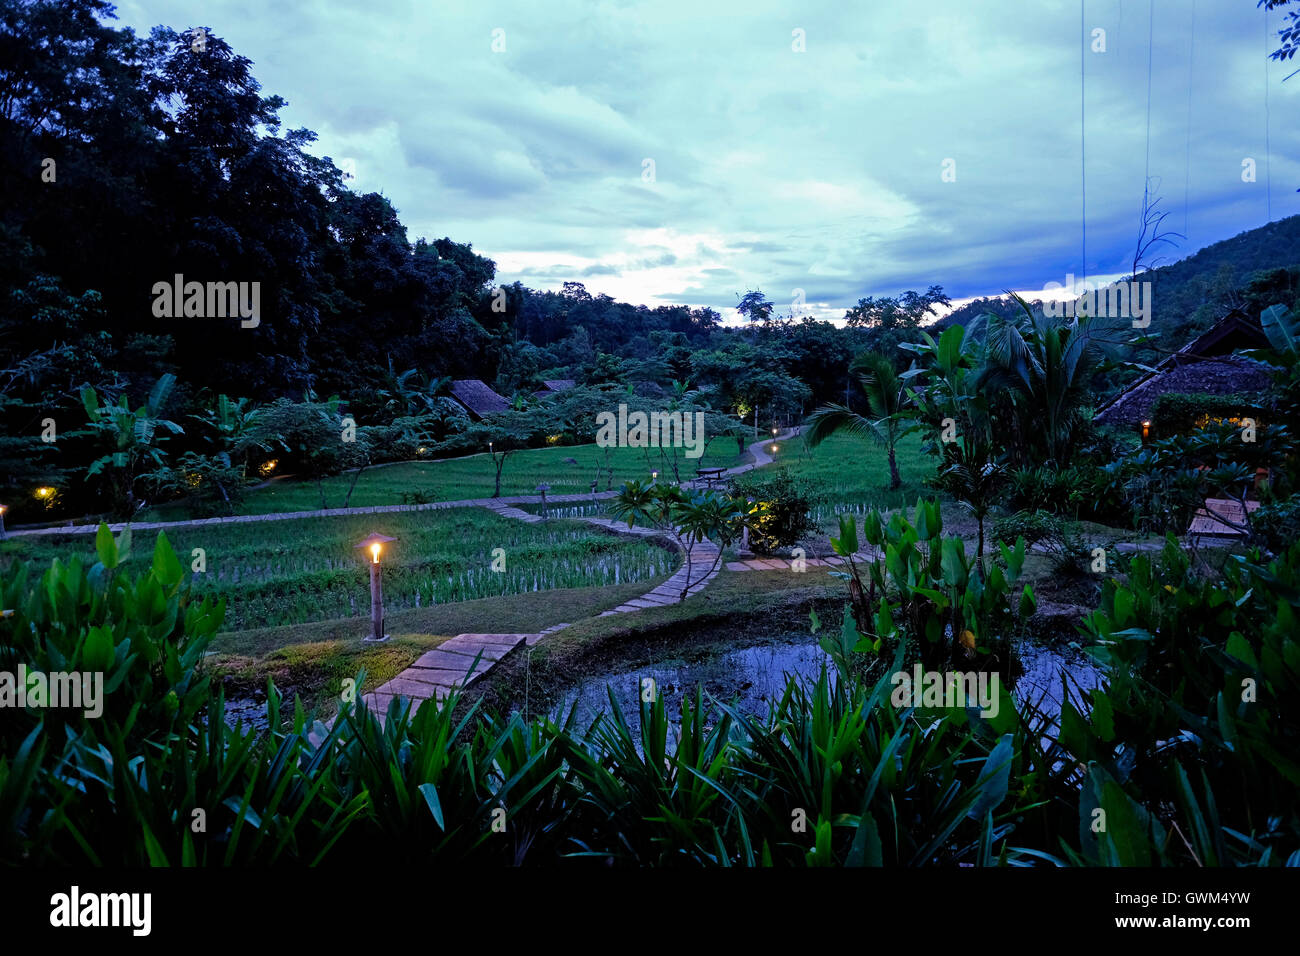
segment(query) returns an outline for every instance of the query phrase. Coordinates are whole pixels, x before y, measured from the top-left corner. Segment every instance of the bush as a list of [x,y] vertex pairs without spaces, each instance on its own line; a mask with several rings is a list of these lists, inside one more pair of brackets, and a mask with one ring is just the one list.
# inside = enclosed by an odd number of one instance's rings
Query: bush
[[1168,437],[1192,431],[1210,422],[1249,417],[1260,423],[1264,410],[1250,396],[1176,393],[1170,392],[1159,396],[1152,407],[1151,418],[1153,436],[1159,438]]
[[811,497],[805,483],[783,469],[769,474],[750,472],[737,477],[734,483],[734,496],[738,498],[752,498],[755,502],[756,513],[751,524],[750,546],[756,553],[767,554],[795,545],[806,534],[814,528],[810,515]]
[[1028,546],[1062,533],[1062,522],[1060,518],[1044,510],[1030,511],[1019,511],[999,518],[994,522],[992,533],[994,541],[1005,542],[1014,542],[1022,536]]
[[1274,554],[1283,552],[1300,539],[1300,497],[1264,504],[1251,515],[1251,528],[1261,545]]

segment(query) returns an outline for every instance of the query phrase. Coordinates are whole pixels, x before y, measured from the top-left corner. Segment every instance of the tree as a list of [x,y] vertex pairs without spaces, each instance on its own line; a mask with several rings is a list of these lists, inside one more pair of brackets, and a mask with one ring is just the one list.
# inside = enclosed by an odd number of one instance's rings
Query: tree
[[89,465],[87,478],[104,472],[109,476],[115,510],[128,518],[138,510],[135,485],[145,463],[161,467],[166,459],[161,446],[167,435],[183,434],[183,429],[176,423],[161,417],[176,381],[175,376],[169,373],[158,379],[144,404],[132,410],[127,394],[122,394],[116,404],[101,405],[94,388],[87,388],[82,391],[82,401],[90,423],[90,429],[102,444],[109,444],[110,450]]
[[950,300],[940,285],[932,285],[924,294],[909,290],[896,297],[867,297],[860,299],[857,305],[846,311],[845,318],[846,324],[851,327],[868,326],[887,332],[899,328],[909,329],[918,327],[924,318],[941,307],[950,305]]
[[978,369],[970,385],[983,395],[1004,397],[1008,400],[989,404],[1004,411],[999,434],[1017,436],[1025,449],[1021,457],[1038,448],[1048,462],[1064,468],[1073,453],[1085,406],[1094,398],[1089,386],[1095,374],[1104,369],[1130,319],[1087,315],[1053,319],[1036,314],[1024,300],[1014,296],[1022,312],[1012,320],[993,313],[970,324],[968,337]]
[[683,585],[679,599],[684,601],[694,583],[691,576],[693,567],[692,556],[696,548],[705,540],[717,542],[716,552],[708,569],[701,579],[706,578],[720,566],[724,550],[738,539],[746,524],[748,509],[735,499],[714,490],[685,490],[677,483],[661,482],[644,483],[632,481],[626,483],[610,506],[610,512],[617,520],[626,520],[630,529],[637,524],[653,527],[672,537],[685,557]]
[[751,323],[767,323],[770,319],[774,305],[760,290],[749,290],[739,297],[737,312]]
[[856,376],[866,396],[871,417],[865,417],[842,405],[828,405],[818,409],[809,418],[804,436],[809,448],[815,448],[832,434],[842,431],[861,436],[869,436],[887,449],[890,472],[889,490],[895,490],[902,485],[896,462],[896,447],[899,440],[914,429],[906,427],[907,389],[889,360],[878,354],[864,353],[851,362],[850,373]]
[[489,452],[495,473],[493,498],[500,497],[503,471],[508,458],[516,451],[527,448],[532,438],[542,432],[550,418],[548,409],[530,412],[508,409],[472,425],[438,445],[435,451],[450,454],[485,450]]
[[[1293,58],[1300,47],[1300,11],[1289,10],[1286,15],[1284,26],[1278,31],[1281,42],[1279,48],[1270,54],[1270,58],[1281,62],[1285,62]],[[1287,6],[1295,0],[1258,0],[1257,7],[1263,7],[1267,10],[1272,10]],[[1293,72],[1284,78],[1284,82],[1296,74]]]
[[315,401],[309,394],[303,402],[280,399],[264,408],[257,417],[254,439],[266,447],[278,447],[283,452],[283,471],[316,482],[322,509],[328,508],[323,483],[324,478],[338,473],[344,465],[345,457],[352,454],[345,449],[345,437],[353,437],[354,433],[340,411],[340,401],[336,396],[325,402]]
[[246,478],[249,455],[256,450],[264,450],[268,447],[265,435],[259,433],[258,425],[259,407],[246,398],[232,399],[223,393],[218,395],[214,404],[201,415],[190,415],[191,418],[202,423],[210,430],[213,443],[217,446],[218,454],[225,454],[227,466],[237,468],[241,479]]

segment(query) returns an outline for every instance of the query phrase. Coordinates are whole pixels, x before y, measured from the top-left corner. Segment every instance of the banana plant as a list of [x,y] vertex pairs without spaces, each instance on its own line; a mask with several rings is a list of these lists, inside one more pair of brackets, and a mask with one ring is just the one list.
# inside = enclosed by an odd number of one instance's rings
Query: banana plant
[[102,405],[94,388],[83,388],[81,396],[91,429],[109,450],[89,465],[87,477],[106,473],[112,485],[117,510],[129,517],[139,510],[134,486],[146,466],[161,468],[166,457],[161,445],[169,435],[184,434],[181,426],[161,416],[176,382],[174,374],[166,373],[160,377],[151,390],[147,400],[142,406],[132,409],[125,393],[113,404]]

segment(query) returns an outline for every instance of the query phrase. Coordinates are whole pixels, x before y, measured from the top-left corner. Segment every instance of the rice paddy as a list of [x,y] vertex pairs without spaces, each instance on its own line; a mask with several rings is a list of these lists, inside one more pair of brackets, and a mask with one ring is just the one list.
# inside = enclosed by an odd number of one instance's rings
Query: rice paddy
[[[175,528],[167,535],[183,564],[188,564],[194,594],[228,598],[225,628],[230,631],[369,615],[367,558],[354,545],[374,530],[395,537],[381,556],[386,612],[503,595],[535,593],[559,588],[606,587],[637,582],[654,582],[672,573],[678,562],[675,554],[641,540],[616,537],[584,523],[558,519],[531,525],[474,507],[420,512],[303,519]],[[78,556],[93,563],[94,547],[91,536],[71,538],[24,538],[5,541],[0,560],[31,559],[41,563]],[[154,532],[137,533],[126,568],[143,568],[153,552]]]

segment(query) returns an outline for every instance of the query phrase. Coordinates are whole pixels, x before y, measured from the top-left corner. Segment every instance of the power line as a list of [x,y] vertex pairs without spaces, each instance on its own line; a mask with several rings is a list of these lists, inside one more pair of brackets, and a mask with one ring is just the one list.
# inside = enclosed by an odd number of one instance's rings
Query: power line
[[1185,237],[1189,235],[1188,228],[1188,217],[1190,182],[1190,157],[1192,118],[1192,86],[1194,75],[1194,50],[1196,15],[1196,0],[1192,0],[1191,11],[1187,90],[1186,150],[1185,167],[1184,222],[1183,233]]
[[1264,74],[1265,139],[1266,143],[1266,206],[1268,222],[1272,222],[1271,205],[1271,154],[1270,131],[1269,80],[1269,63],[1268,48],[1270,44],[1270,34],[1268,20],[1268,6],[1264,8],[1264,35],[1265,43]]
[[1085,9],[1087,0],[1080,0],[1080,123],[1081,141],[1080,145],[1081,179],[1081,269],[1083,282],[1087,281],[1086,228],[1086,160],[1085,65],[1087,53],[1087,35]]
[[1150,181],[1149,168],[1150,162],[1152,83],[1153,40],[1153,20],[1154,0],[1149,0],[1148,57],[1146,135],[1144,178],[1143,214],[1145,217],[1147,200],[1147,185]]

